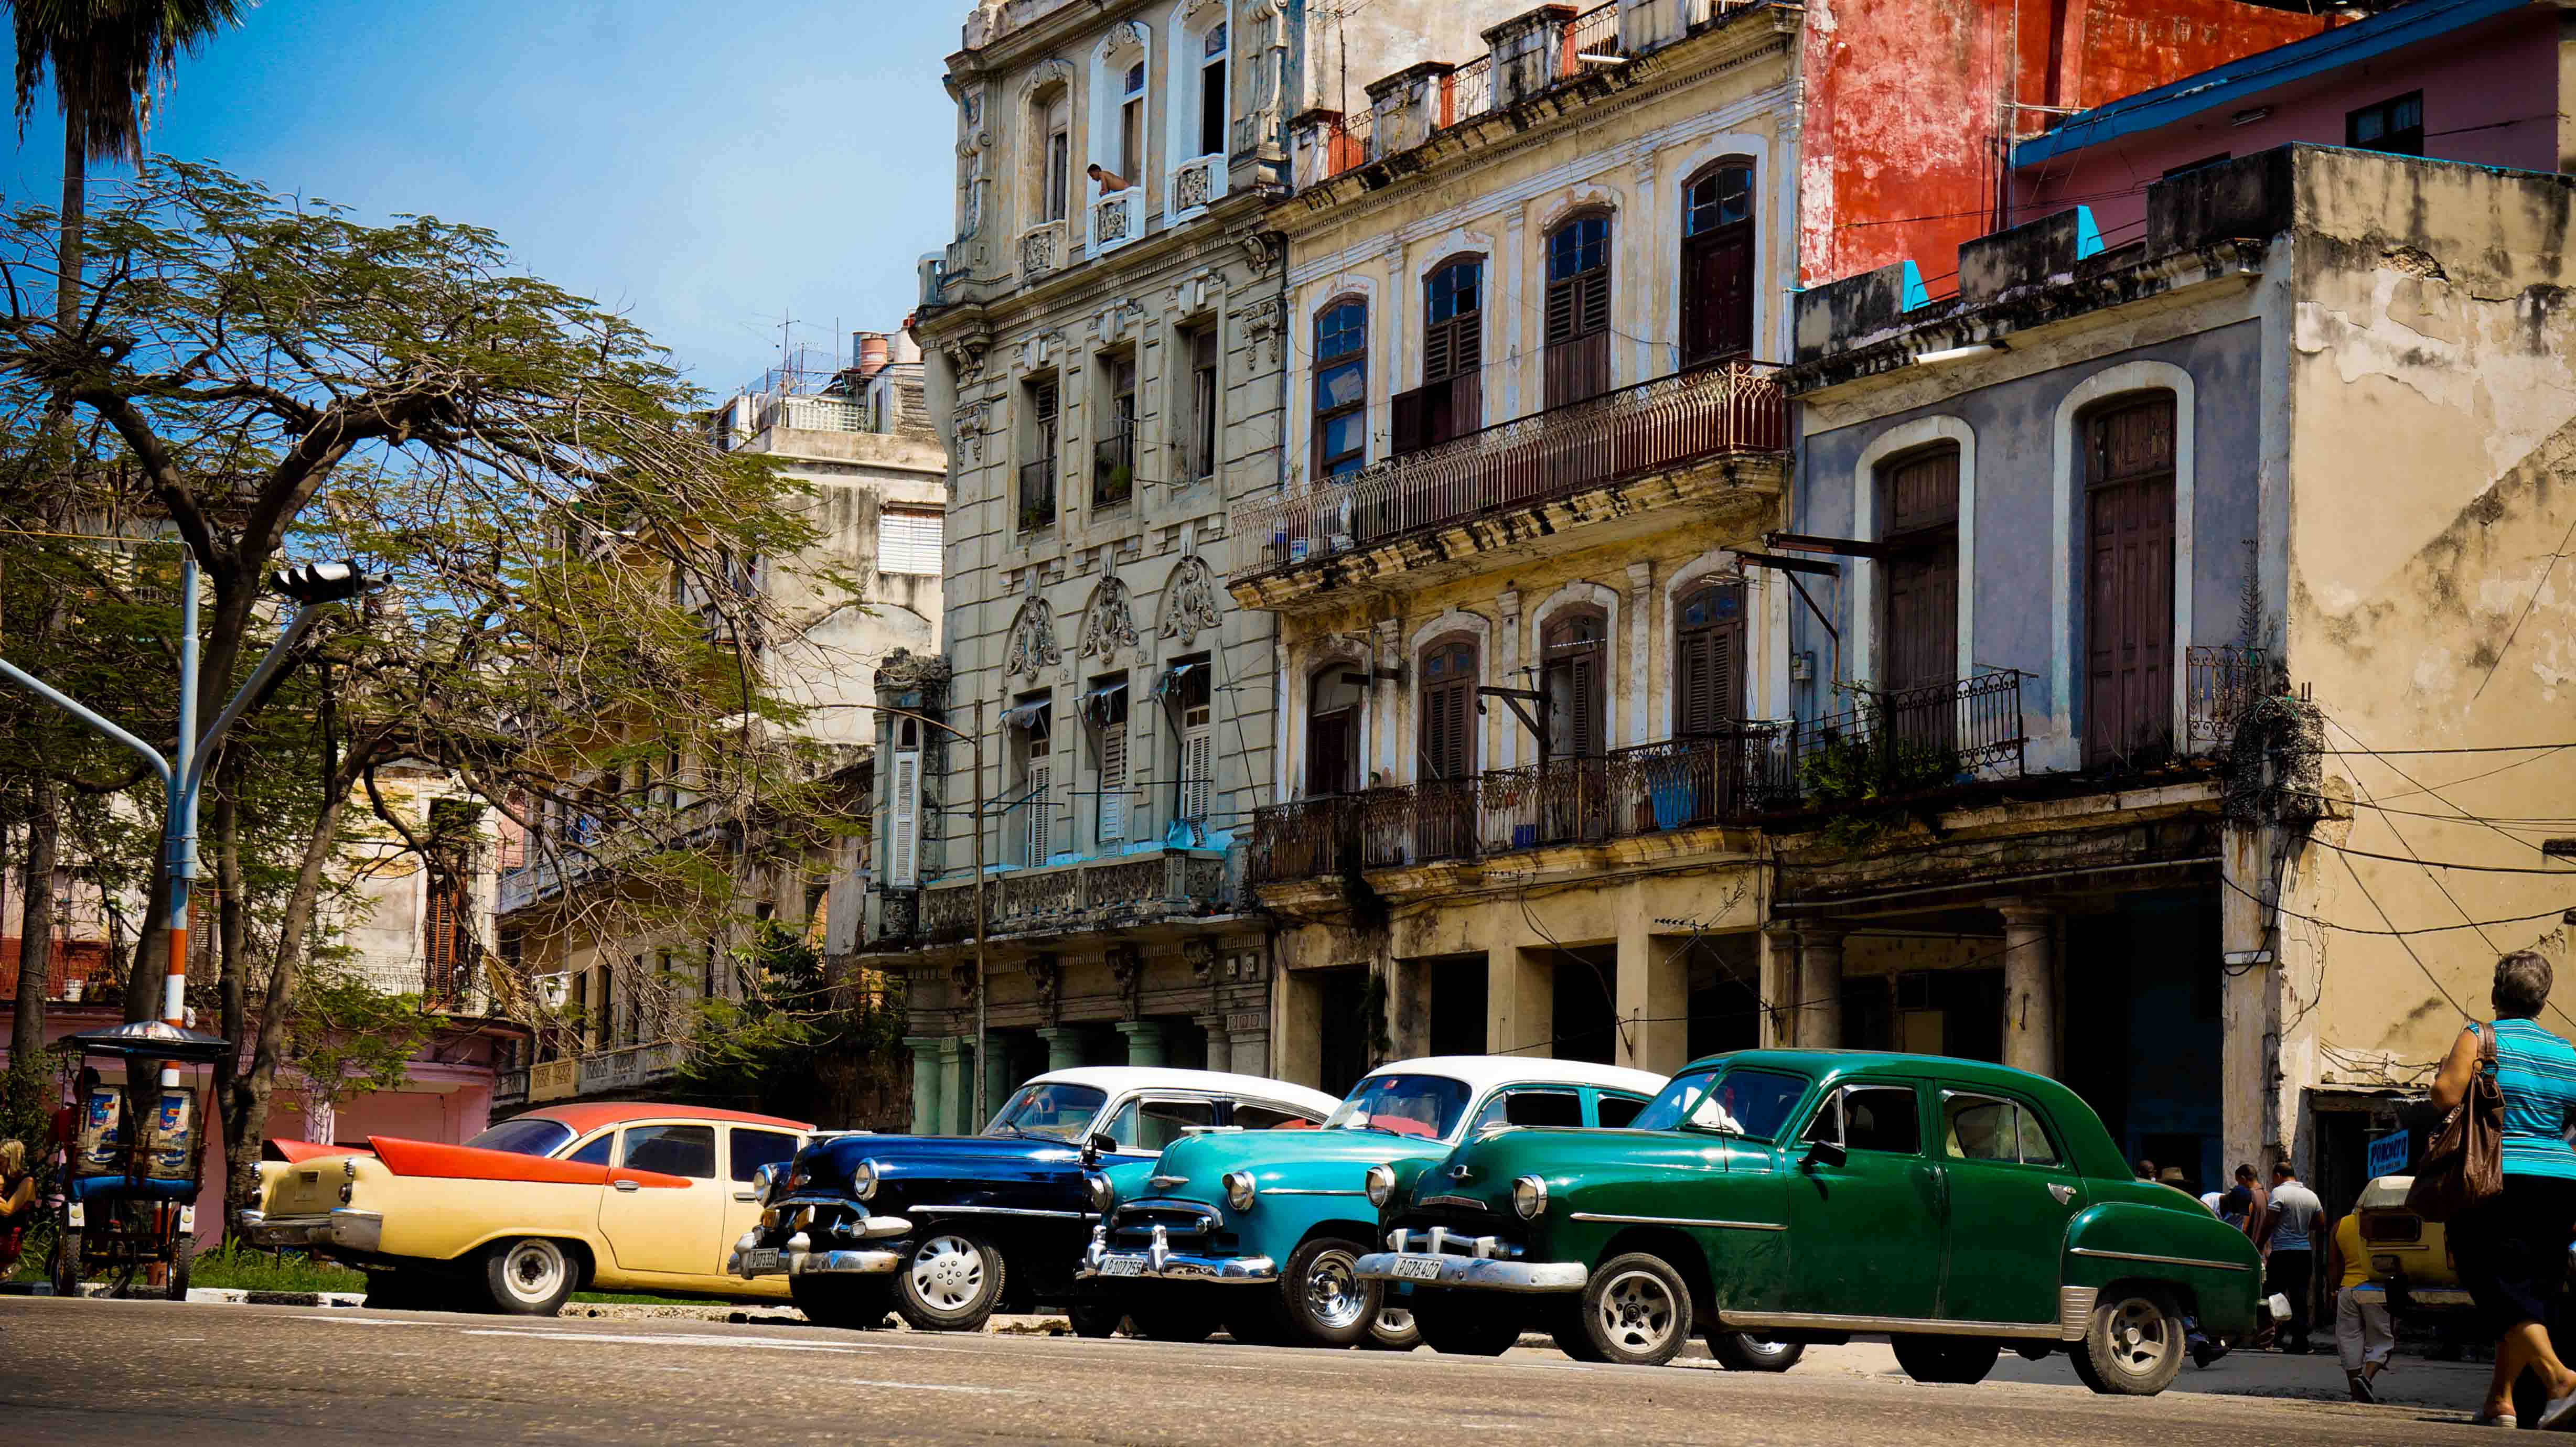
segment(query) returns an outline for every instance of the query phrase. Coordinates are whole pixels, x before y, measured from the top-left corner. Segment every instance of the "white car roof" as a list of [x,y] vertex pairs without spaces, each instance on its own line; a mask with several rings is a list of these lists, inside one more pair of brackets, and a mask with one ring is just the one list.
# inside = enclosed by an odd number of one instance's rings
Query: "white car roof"
[[1371,1077],[1392,1074],[1436,1074],[1462,1080],[1479,1093],[1498,1085],[1517,1083],[1588,1085],[1622,1090],[1653,1096],[1664,1086],[1668,1077],[1631,1068],[1576,1061],[1496,1055],[1424,1057],[1390,1063],[1370,1072]]
[[1032,1078],[1028,1084],[1063,1083],[1090,1086],[1114,1096],[1131,1090],[1163,1088],[1259,1097],[1317,1112],[1319,1120],[1341,1104],[1338,1098],[1313,1089],[1269,1078],[1224,1072],[1157,1067],[1095,1066],[1049,1071]]

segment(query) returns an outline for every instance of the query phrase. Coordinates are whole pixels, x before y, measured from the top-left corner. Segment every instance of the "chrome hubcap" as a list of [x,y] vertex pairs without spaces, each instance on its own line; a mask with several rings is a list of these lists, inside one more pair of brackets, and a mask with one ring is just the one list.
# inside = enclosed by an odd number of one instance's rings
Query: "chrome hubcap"
[[1624,1351],[1641,1354],[1659,1350],[1670,1337],[1676,1322],[1676,1305],[1662,1280],[1643,1271],[1632,1271],[1615,1278],[1601,1294],[1598,1315],[1603,1339]]
[[980,1253],[972,1243],[955,1236],[939,1236],[921,1246],[909,1270],[909,1280],[916,1297],[935,1310],[950,1312],[964,1310],[980,1292],[986,1278]]
[[1374,1321],[1372,1330],[1379,1338],[1392,1341],[1405,1339],[1415,1334],[1415,1325],[1410,1310],[1389,1306],[1382,1308]]
[[563,1255],[551,1242],[525,1241],[514,1246],[504,1262],[504,1278],[513,1294],[523,1300],[540,1301],[554,1294],[561,1282],[565,1269]]
[[2154,1304],[2144,1299],[2132,1298],[2115,1307],[2109,1335],[2113,1355],[2118,1365],[2134,1374],[2147,1375],[2157,1368],[2174,1346],[2172,1324]]
[[1308,1311],[1318,1325],[1330,1330],[1347,1329],[1356,1323],[1365,1311],[1367,1295],[1354,1272],[1355,1260],[1347,1253],[1336,1250],[1319,1253],[1310,1265],[1306,1281]]

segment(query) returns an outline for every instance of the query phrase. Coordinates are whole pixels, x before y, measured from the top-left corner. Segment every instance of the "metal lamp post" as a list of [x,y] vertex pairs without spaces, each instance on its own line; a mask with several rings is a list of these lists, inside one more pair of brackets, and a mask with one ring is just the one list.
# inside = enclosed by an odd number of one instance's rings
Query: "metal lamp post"
[[[299,603],[296,613],[210,727],[201,734],[197,730],[199,570],[192,554],[182,560],[179,704],[174,754],[169,756],[102,715],[2,658],[0,674],[140,755],[164,784],[165,810],[162,850],[169,881],[166,914],[168,941],[162,1019],[173,1027],[183,1027],[190,891],[196,872],[198,806],[206,761],[250,703],[283,668],[293,648],[328,605],[354,596],[374,582],[355,561],[307,565],[274,574],[271,586]],[[165,1067],[160,1081],[166,1088],[177,1085],[175,1069]]]

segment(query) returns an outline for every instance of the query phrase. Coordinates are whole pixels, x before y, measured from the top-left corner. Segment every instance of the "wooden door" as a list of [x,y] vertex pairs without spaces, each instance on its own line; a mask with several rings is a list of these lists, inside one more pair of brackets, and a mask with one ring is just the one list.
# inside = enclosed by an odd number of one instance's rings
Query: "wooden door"
[[1944,685],[1956,682],[1958,571],[1957,567],[1958,449],[1947,446],[1900,460],[1883,470],[1880,481],[1886,523],[1881,536],[1891,551],[1883,570],[1887,585],[1880,617],[1887,646],[1882,679],[1891,692]]
[[2086,627],[2085,760],[2087,766],[2153,757],[2173,744],[2174,402],[2172,394],[2157,395],[2088,417],[2085,427],[2088,466]]
[[1418,776],[1415,790],[1416,858],[1451,858],[1467,853],[1474,817],[1476,758],[1476,665],[1474,645],[1463,642],[1437,645],[1426,655],[1422,672]]

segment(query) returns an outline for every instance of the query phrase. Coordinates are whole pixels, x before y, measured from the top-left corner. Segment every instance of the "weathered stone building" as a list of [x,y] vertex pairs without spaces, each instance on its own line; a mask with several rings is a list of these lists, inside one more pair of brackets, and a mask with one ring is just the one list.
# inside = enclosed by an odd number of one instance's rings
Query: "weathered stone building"
[[[886,758],[867,950],[910,969],[918,1125],[967,1129],[979,1078],[990,1100],[1049,1064],[1165,1061],[1263,1073],[1271,1067],[1268,930],[1239,908],[1240,843],[1274,773],[1272,623],[1232,608],[1221,582],[1234,563],[1228,500],[1276,485],[1285,372],[1301,343],[1284,317],[1280,245],[1264,210],[1285,180],[1289,120],[1425,35],[1460,44],[1507,6],[1385,0],[1341,14],[1293,0],[1173,0],[1102,4],[1019,0],[974,8],[946,79],[959,107],[957,240],[926,266],[922,328],[952,464],[946,657],[888,670],[878,681],[885,704],[924,711],[935,723],[880,719]],[[974,967],[972,897],[978,853],[986,866],[985,968]],[[982,739],[984,813],[975,813],[974,750],[953,729]],[[978,1066],[973,1015],[981,990],[993,1035]]]
[[[750,559],[740,583],[773,596],[789,636],[764,640],[750,654],[766,685],[806,709],[800,737],[829,747],[833,784],[860,808],[870,767],[872,672],[887,655],[936,649],[943,620],[940,542],[947,497],[944,458],[926,410],[921,353],[909,330],[857,334],[848,366],[797,355],[703,419],[713,445],[771,456],[808,491],[804,504],[824,536],[794,567]],[[845,968],[855,931],[835,937],[832,922],[857,911],[857,890],[831,882],[854,877],[865,843],[854,840],[837,860],[795,849],[765,863],[756,810],[709,760],[680,749],[655,758],[651,720],[620,720],[623,765],[567,781],[577,790],[633,799],[675,839],[696,845],[720,839],[737,859],[746,911],[740,920],[683,936],[657,929],[634,934],[636,912],[589,907],[602,887],[598,850],[550,847],[545,839],[512,839],[497,889],[500,948],[566,1027],[543,1030],[524,1092],[527,1102],[630,1094],[668,1078],[678,1066],[695,999],[739,992],[730,957],[762,919],[804,929],[832,963]],[[538,829],[590,842],[607,825],[557,802],[541,810]],[[825,569],[856,585],[857,603],[816,581]]]
[[1298,130],[1299,191],[1272,211],[1287,244],[1291,366],[1282,491],[1238,507],[1233,597],[1279,619],[1279,802],[1257,813],[1253,878],[1280,927],[1279,1073],[1336,1090],[1388,1056],[1492,1050],[1676,1070],[1694,1051],[1755,1041],[1762,874],[1752,823],[1767,735],[1753,720],[1786,712],[1779,648],[1790,592],[1734,555],[1778,524],[1788,475],[1787,407],[1761,356],[1779,356],[1795,250],[1795,8],[1727,4],[1692,26],[1672,4],[1531,10],[1484,31],[1481,51],[1418,64],[1369,83],[1367,113],[1310,117]]
[[2572,617],[2562,561],[2576,506],[2563,484],[2576,434],[2566,230],[2576,213],[2568,177],[2296,144],[2181,173],[2148,187],[2139,238],[2106,248],[2087,216],[2065,212],[1960,247],[1958,297],[1923,306],[1901,264],[1802,295],[1792,382],[1804,414],[1793,529],[1842,571],[1817,588],[1839,642],[1816,619],[1792,619],[1793,650],[1841,649],[1864,704],[1800,697],[1798,730],[1811,777],[1839,770],[1870,790],[1781,829],[1773,927],[1792,939],[1764,993],[1806,1004],[1793,1031],[1802,1042],[1996,1047],[2004,1060],[2058,1073],[2085,1093],[2131,1150],[2209,1181],[2239,1160],[2293,1157],[2334,1207],[2358,1190],[2368,1137],[2424,1124],[2420,1089],[2465,1018],[2481,1018],[2496,953],[2536,945],[2564,962],[2566,887],[2547,832],[2576,813],[2576,775],[2563,766]]

